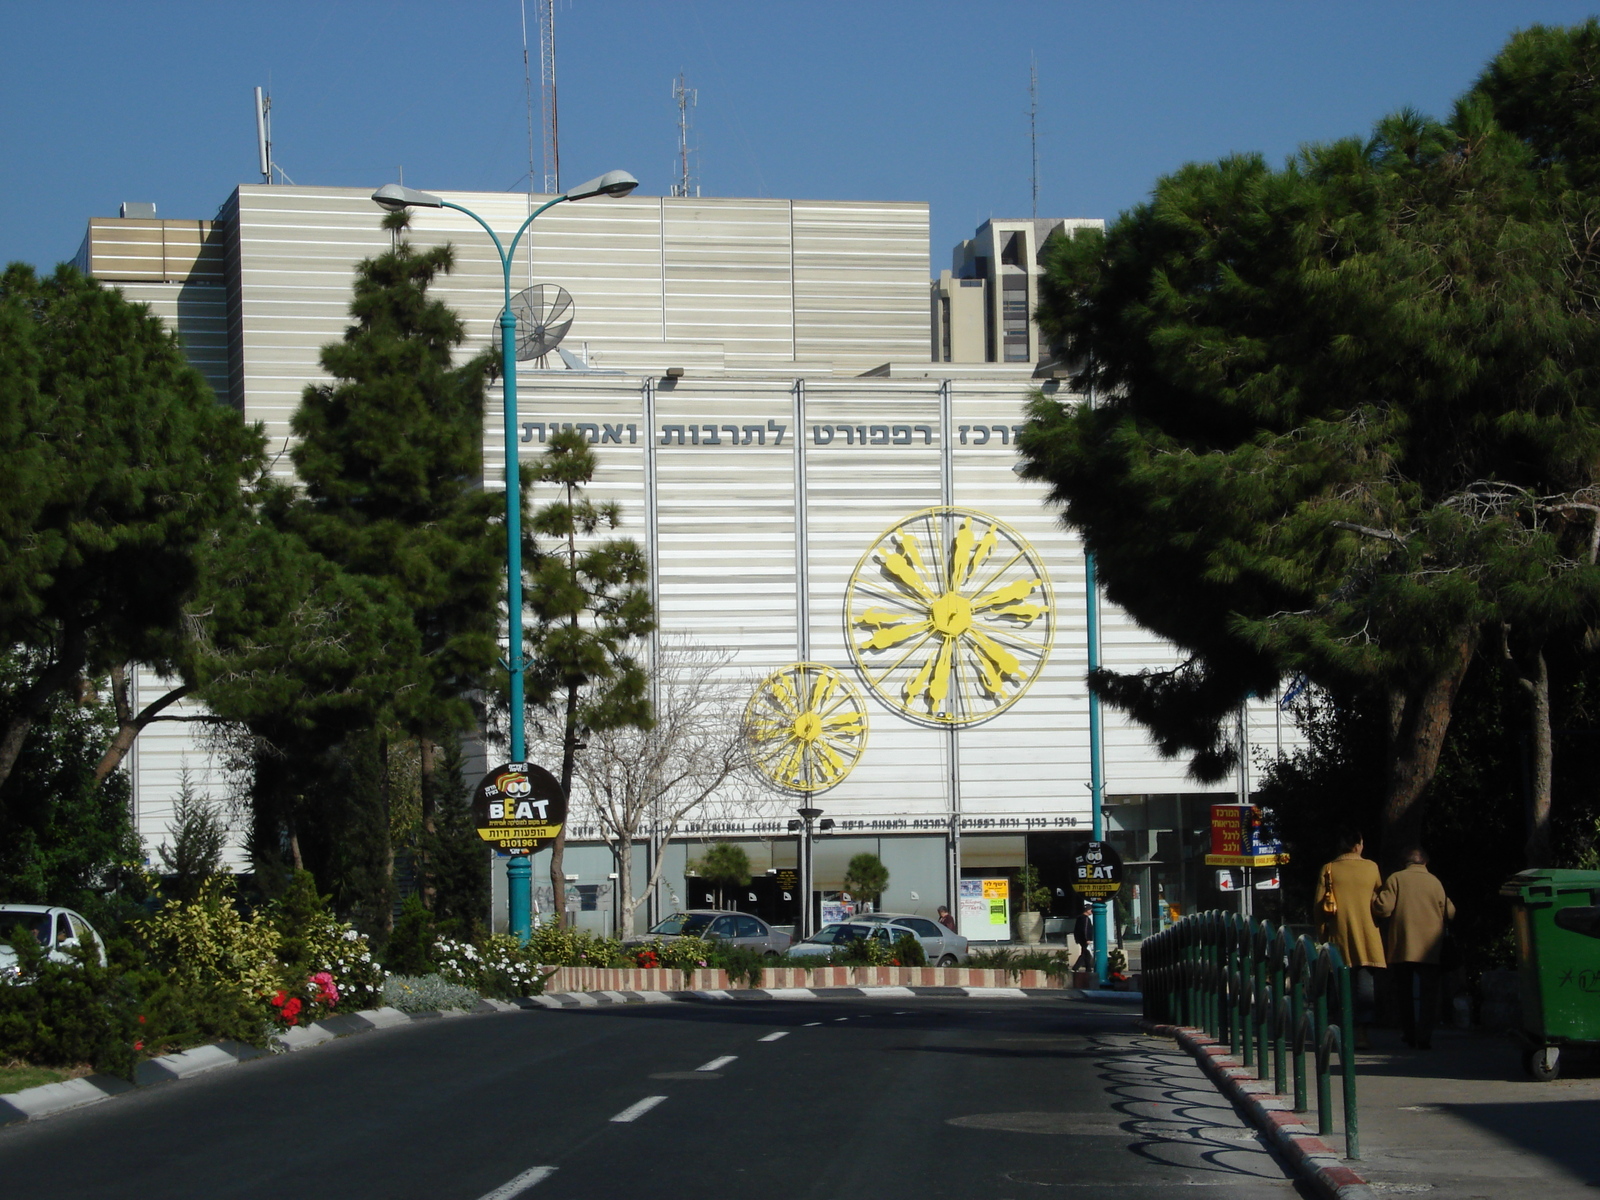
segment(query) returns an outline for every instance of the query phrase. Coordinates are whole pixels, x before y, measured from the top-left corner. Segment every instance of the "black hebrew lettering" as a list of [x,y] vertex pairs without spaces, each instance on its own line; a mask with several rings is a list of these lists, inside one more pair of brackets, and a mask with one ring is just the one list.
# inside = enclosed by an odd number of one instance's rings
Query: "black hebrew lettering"
[[874,425],[869,427],[872,437],[871,445],[885,445],[889,444],[889,427],[885,425]]
[[856,429],[859,441],[863,445],[867,444],[867,426],[857,426]]
[[542,443],[545,439],[545,423],[531,422],[524,422],[521,426],[522,431],[520,441],[525,443],[534,441],[534,431],[538,430],[538,440]]
[[1009,444],[1009,426],[991,426],[992,430],[999,433],[1003,444]]
[[967,444],[967,437],[970,427],[964,425],[958,427],[960,437],[960,441],[963,445]]
[[587,432],[587,438],[590,444],[596,444],[600,439],[600,429],[597,424],[589,423],[578,423],[576,429],[581,433]]
[[604,423],[603,428],[603,433],[600,440],[602,444],[609,443],[620,444],[623,426]]
[[662,430],[660,445],[666,445],[671,444],[671,439],[675,433],[678,445],[684,444],[684,425],[663,425]]
[[729,444],[736,445],[740,444],[740,430],[738,426],[734,425],[723,425],[719,428],[730,433]]
[[714,425],[703,425],[706,435],[701,444],[708,445],[718,445],[722,444],[718,433],[718,427]]
[[974,445],[985,445],[989,441],[991,436],[989,427],[979,426],[972,426],[973,442]]
[[[818,426],[813,426],[813,434],[814,444],[819,445],[830,444],[834,439],[834,433],[832,425],[820,425]],[[825,432],[827,437],[822,436]]]
[[743,430],[743,438],[740,445],[752,445],[752,436],[760,440],[755,444],[765,445],[766,428],[759,425],[744,425]]
[[925,425],[912,426],[914,431],[920,431],[924,433],[924,445],[931,445],[932,441],[932,427]]
[[700,426],[691,424],[688,428],[691,440],[691,444],[700,445]]
[[847,445],[851,445],[855,444],[855,427],[846,425],[834,426],[836,432],[843,432],[847,440]]
[[768,431],[776,434],[774,445],[782,445],[783,437],[786,430],[786,425],[778,423],[775,420],[769,419],[767,426]]
[[893,435],[893,444],[900,445],[909,445],[912,440],[912,430],[910,426],[906,425],[896,425],[892,427]]
[[1020,437],[1024,426],[1020,425],[1011,426],[1014,441],[1020,441]]

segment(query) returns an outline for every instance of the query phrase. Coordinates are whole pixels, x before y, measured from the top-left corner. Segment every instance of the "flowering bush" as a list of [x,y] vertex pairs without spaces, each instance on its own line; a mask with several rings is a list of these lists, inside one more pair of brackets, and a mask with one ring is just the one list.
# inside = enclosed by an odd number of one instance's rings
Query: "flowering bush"
[[252,999],[264,999],[280,987],[282,970],[277,956],[281,936],[271,922],[260,912],[244,918],[234,903],[232,879],[224,875],[203,882],[194,901],[168,901],[155,915],[133,923],[154,964],[181,986],[205,988],[220,984]]
[[391,975],[384,982],[382,995],[385,1004],[405,1012],[423,1012],[450,1009],[472,1009],[481,998],[473,989],[449,982],[436,973],[422,976]]
[[534,953],[511,934],[491,934],[480,939],[476,944],[441,937],[432,944],[431,957],[438,966],[438,974],[447,981],[471,988],[482,995],[505,999],[539,994],[548,971],[542,969]]

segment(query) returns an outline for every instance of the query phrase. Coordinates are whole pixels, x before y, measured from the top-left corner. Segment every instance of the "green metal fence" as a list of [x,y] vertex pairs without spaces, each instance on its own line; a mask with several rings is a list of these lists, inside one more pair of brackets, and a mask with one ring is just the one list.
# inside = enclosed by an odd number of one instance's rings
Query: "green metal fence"
[[1339,1060],[1347,1158],[1360,1159],[1353,1035],[1352,975],[1335,946],[1293,934],[1266,921],[1251,922],[1238,914],[1210,911],[1187,917],[1141,943],[1143,1015],[1152,1022],[1196,1028],[1230,1047],[1231,1052],[1261,1080],[1271,1079],[1276,1093],[1293,1093],[1295,1112],[1309,1111],[1306,1056],[1311,1051],[1315,1076],[1319,1136],[1333,1133],[1332,1081],[1335,1055]]

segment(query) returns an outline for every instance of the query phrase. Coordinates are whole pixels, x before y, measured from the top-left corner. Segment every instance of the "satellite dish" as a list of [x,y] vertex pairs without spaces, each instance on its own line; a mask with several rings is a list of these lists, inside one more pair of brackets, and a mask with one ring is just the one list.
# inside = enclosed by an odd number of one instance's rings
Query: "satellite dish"
[[516,360],[523,361],[543,358],[558,345],[569,330],[575,315],[575,306],[571,295],[559,285],[539,284],[522,290],[512,298],[511,309],[516,321]]

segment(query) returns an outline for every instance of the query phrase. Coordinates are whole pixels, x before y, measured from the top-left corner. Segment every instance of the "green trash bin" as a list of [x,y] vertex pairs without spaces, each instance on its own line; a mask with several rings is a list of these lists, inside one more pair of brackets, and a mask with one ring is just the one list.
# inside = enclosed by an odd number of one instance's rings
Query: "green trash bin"
[[1517,946],[1522,1035],[1528,1046],[1523,1064],[1533,1078],[1546,1082],[1557,1077],[1562,1046],[1600,1044],[1600,871],[1533,869],[1517,873],[1501,887],[1501,895],[1513,901],[1513,922]]

